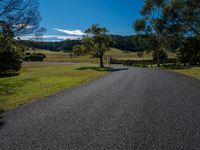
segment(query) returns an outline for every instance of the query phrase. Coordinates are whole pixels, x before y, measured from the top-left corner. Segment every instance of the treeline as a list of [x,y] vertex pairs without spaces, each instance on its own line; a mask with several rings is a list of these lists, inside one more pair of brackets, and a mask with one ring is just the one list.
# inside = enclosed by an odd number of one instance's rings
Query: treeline
[[[42,49],[54,51],[61,51],[61,50],[66,52],[70,52],[72,51],[74,46],[77,45],[81,44],[81,40],[65,40],[67,41],[55,42],[46,42],[42,41],[38,42],[34,41],[20,41],[20,43],[21,43],[27,47],[37,49]],[[112,42],[111,47],[120,49],[133,52],[140,52],[144,51],[147,47],[147,46],[144,41],[144,43],[142,47],[141,47],[139,42],[138,41],[138,37],[133,35],[129,36],[115,35],[111,35]]]
[[[140,37],[137,35],[124,36],[120,35],[110,35],[112,40],[112,42],[111,47],[124,50],[126,51],[135,52],[142,52],[148,49],[149,48],[147,42],[145,41],[141,41]],[[67,41],[55,42],[46,42],[42,41],[38,42],[34,41],[20,41],[20,43],[21,43],[27,47],[37,49],[42,49],[54,51],[61,51],[70,52],[72,51],[74,46],[77,45],[81,44],[81,40],[65,40]],[[173,39],[173,42],[168,41],[169,50],[175,51],[179,46],[177,43],[179,43],[178,41],[174,42],[175,39]]]
[[[133,52],[143,52],[149,49],[150,49],[149,45],[147,40],[141,37],[143,36],[139,35],[133,35],[127,36],[115,35],[111,35],[112,41],[113,41],[112,46],[112,47],[128,51]],[[168,39],[167,43],[168,49],[169,50],[175,52],[176,49],[180,46],[179,43],[179,39],[174,38],[172,39]],[[154,38],[153,35],[152,38]]]
[[46,42],[42,41],[44,42],[40,41],[42,42],[32,41],[19,41],[20,43],[29,48],[40,49],[42,49],[54,51],[62,51],[60,50],[67,52],[73,51],[72,50],[73,46],[80,44],[82,42],[79,40],[64,40],[66,41],[56,42]]
[[137,36],[132,35],[130,36],[113,35],[111,35],[111,36],[112,40],[113,44],[112,42],[112,47],[119,49],[120,49],[133,52],[139,52],[144,51],[145,48],[143,47],[139,47],[138,45]]

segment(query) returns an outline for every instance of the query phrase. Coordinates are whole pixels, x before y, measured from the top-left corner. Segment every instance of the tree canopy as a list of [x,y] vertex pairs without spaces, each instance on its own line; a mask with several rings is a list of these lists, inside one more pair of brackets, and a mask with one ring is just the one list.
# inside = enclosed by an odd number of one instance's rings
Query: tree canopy
[[37,0],[0,0],[0,53],[0,74],[13,73],[17,71],[21,68],[22,59],[21,58],[21,53],[22,51],[19,45],[14,38],[21,35],[25,34],[36,33],[39,37],[44,30],[44,28],[39,28],[39,23],[41,18],[38,9],[38,4]]
[[99,25],[93,25],[85,31],[86,34],[82,40],[82,45],[74,47],[74,53],[79,54],[89,54],[93,56],[94,57],[99,58],[100,62],[100,67],[104,67],[103,58],[105,52],[108,51],[111,43],[111,39],[109,35],[107,35],[108,30],[107,29],[103,27],[99,27]]
[[[158,56],[162,48],[163,49],[169,48],[169,45],[174,45],[171,43],[177,43],[175,47],[180,46],[180,49],[183,50],[183,43],[191,37],[197,40],[200,34],[200,2],[196,0],[145,0],[144,6],[142,7],[141,12],[142,17],[134,22],[134,29],[138,34],[141,38],[145,39],[148,43],[150,50],[154,51],[154,55],[157,53]],[[157,63],[159,66],[160,61],[158,58]]]
[[6,33],[8,32],[6,31],[11,31],[14,35],[15,36],[19,36],[23,34],[29,34],[35,32],[41,32],[41,29],[39,29],[39,23],[41,19],[40,14],[38,10],[38,1],[36,0],[1,0],[0,3],[0,31]]

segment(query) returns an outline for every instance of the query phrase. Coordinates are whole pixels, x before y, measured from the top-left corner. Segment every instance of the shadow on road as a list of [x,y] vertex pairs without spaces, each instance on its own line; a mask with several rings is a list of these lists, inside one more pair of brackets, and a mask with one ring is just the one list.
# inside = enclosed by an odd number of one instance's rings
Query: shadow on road
[[129,70],[129,68],[112,68],[112,72],[117,71]]
[[89,70],[102,71],[107,71],[111,72],[118,71],[127,70],[130,68],[121,68],[123,67],[119,68],[105,67],[104,68],[96,67],[82,67],[75,69],[78,70]]
[[4,124],[3,115],[4,111],[0,110],[0,130],[1,128]]

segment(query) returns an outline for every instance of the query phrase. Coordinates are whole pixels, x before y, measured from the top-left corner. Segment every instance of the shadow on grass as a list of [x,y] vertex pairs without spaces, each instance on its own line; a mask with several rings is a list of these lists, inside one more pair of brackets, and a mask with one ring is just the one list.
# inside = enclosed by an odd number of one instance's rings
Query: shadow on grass
[[0,74],[0,78],[4,78],[18,76],[20,74],[18,73],[8,73],[6,74]]
[[78,70],[90,70],[101,71],[105,71],[112,72],[117,71],[128,70],[128,68],[119,68],[105,67],[104,68],[98,67],[82,67],[75,69]]
[[[19,88],[24,86],[25,85],[29,83],[33,83],[38,79],[32,78],[34,79],[12,79],[8,78],[6,79],[1,82],[0,83],[0,98],[4,96],[12,95],[13,94],[17,92]],[[0,103],[1,105],[1,100]]]
[[161,68],[175,70],[179,70],[186,69],[190,69],[194,67],[199,67],[199,65],[186,65],[188,66],[174,64],[166,64],[162,66],[161,67]]

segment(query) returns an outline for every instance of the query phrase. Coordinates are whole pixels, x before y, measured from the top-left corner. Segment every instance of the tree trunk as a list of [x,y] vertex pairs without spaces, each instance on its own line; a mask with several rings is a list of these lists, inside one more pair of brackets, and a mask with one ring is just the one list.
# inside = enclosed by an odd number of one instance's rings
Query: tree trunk
[[157,67],[160,67],[160,59],[158,51],[157,54]]
[[100,67],[103,68],[104,66],[103,60],[103,56],[100,56]]

